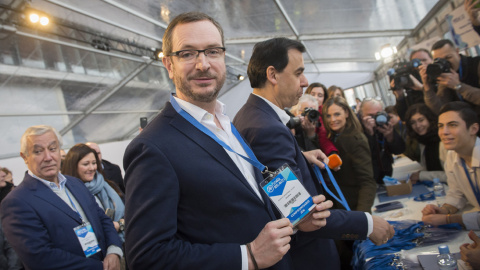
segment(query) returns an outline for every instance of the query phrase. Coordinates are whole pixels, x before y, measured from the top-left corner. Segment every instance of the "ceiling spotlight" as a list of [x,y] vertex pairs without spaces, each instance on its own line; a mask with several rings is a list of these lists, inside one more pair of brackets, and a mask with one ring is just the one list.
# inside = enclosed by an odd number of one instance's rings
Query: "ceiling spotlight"
[[238,76],[237,74],[237,78],[239,81],[243,81],[245,78],[245,76],[240,74]]
[[35,13],[31,13],[33,14],[30,14],[29,18],[32,23],[36,23],[39,22],[40,18],[41,17],[37,14]]
[[161,60],[164,56],[162,49],[155,49],[154,52],[154,59],[157,60]]
[[376,60],[384,59],[388,59],[392,57],[393,55],[397,53],[397,50],[395,46],[391,46],[390,44],[385,44],[380,48],[380,52],[376,52],[375,55]]
[[35,24],[39,23],[40,25],[45,26],[49,24],[50,20],[50,18],[45,13],[38,11],[34,10],[30,10],[29,9],[28,14],[29,12],[28,19],[31,23]]
[[40,24],[44,26],[48,25],[49,23],[49,18],[45,16],[42,16],[40,19]]

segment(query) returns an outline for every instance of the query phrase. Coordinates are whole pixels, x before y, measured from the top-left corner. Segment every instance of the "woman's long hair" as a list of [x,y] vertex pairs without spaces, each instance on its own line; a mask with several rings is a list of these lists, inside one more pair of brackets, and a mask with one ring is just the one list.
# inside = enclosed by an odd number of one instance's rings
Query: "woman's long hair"
[[[68,152],[62,164],[61,170],[62,174],[72,176],[80,179],[83,181],[78,173],[78,166],[80,161],[86,156],[91,153],[93,153],[95,157],[97,165],[97,172],[103,175],[104,177],[102,165],[95,150],[94,150],[85,144],[79,143],[72,147]],[[117,185],[111,181],[105,178],[105,180],[119,195],[123,195],[121,191]]]
[[327,115],[328,108],[334,104],[342,108],[348,115],[346,121],[345,129],[353,128],[355,132],[363,133],[362,128],[360,123],[355,114],[344,98],[338,96],[330,98],[324,103],[323,108],[323,121],[328,134],[328,138],[332,138],[335,134],[328,124]]
[[405,114],[406,125],[407,135],[411,137],[412,138],[418,139],[419,135],[413,130],[411,122],[411,118],[416,114],[418,113],[422,115],[426,118],[429,123],[429,127],[427,133],[433,132],[437,133],[438,128],[437,125],[438,122],[437,117],[425,104],[421,103],[420,103],[415,104],[410,106]]

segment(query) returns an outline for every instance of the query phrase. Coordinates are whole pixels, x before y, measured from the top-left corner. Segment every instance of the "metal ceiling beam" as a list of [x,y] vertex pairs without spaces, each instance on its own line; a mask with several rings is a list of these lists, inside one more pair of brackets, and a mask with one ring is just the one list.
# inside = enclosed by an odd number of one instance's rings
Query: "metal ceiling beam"
[[[134,10],[127,6],[117,2],[113,0],[102,0],[106,3],[116,7],[137,17],[143,20],[147,21],[156,25],[164,29],[165,29],[169,26],[155,19],[150,17],[147,15],[140,12]],[[240,58],[226,52],[225,55],[230,58],[241,63],[246,65],[246,62]],[[47,0],[50,1],[54,1],[52,0]],[[162,42],[161,39],[160,42]]]
[[274,0],[275,3],[279,9],[281,13],[287,22],[287,23],[295,35],[297,40],[298,40],[305,46],[306,52],[310,59],[310,62],[314,65],[318,72],[319,72],[319,69],[317,65],[314,60],[314,58],[310,51],[304,42],[299,38],[300,34],[291,20],[288,15],[280,1],[281,0]]
[[133,29],[117,23],[98,16],[92,14],[86,11],[80,9],[71,5],[64,3],[58,0],[45,0],[51,3],[59,6],[73,11],[91,18],[105,23],[122,29],[139,35],[159,42],[162,42],[161,38],[159,38],[143,32],[137,29]]
[[331,63],[350,62],[376,62],[378,61],[374,58],[323,58],[321,59],[315,59],[314,61],[317,63]]
[[165,29],[169,26],[161,22],[146,15],[136,11],[127,6],[117,2],[113,0],[102,0],[105,2],[122,10],[137,17],[147,21],[164,29]]
[[[49,116],[70,115],[81,115],[85,113],[82,111],[69,111],[67,112],[49,112],[27,113],[6,113],[0,114],[0,117],[20,117],[41,116]],[[118,111],[94,111],[90,114],[94,115],[113,114],[128,114],[149,113],[156,113],[159,111],[157,110],[120,110]]]
[[[298,39],[304,41],[326,40],[339,39],[348,39],[365,38],[386,37],[403,36],[407,36],[411,35],[414,30],[410,29],[405,29],[401,30],[375,31],[351,32],[328,33],[318,34],[308,34],[296,36],[292,35],[284,35],[280,37],[283,37],[293,39]],[[241,38],[235,38],[227,39],[225,43],[229,45],[254,44],[277,36],[261,36],[263,37]]]
[[[101,54],[128,60],[136,62],[139,62],[144,63],[146,59],[145,58],[129,56],[127,55],[117,54],[97,49],[88,46],[84,46],[73,43],[61,41],[62,40],[53,39],[32,34],[25,32],[18,31],[14,32],[18,35],[36,39],[53,43],[74,48]],[[157,63],[153,63],[153,65],[159,66],[163,66],[163,64]]]
[[60,135],[64,135],[89,115],[109,98],[124,86],[152,63],[155,60],[147,60],[149,61],[141,64],[128,75],[123,79],[116,85],[106,92],[105,94],[86,107],[88,108],[81,117],[79,117],[70,123],[60,131]]

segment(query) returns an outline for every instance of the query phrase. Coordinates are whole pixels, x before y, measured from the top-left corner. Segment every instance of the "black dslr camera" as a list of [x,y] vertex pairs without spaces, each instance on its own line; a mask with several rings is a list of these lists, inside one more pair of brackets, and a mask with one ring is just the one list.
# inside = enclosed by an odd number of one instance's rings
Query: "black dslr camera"
[[413,59],[408,62],[401,62],[394,64],[395,65],[386,72],[390,76],[390,81],[394,79],[395,87],[393,90],[408,88],[413,86],[413,83],[409,76],[411,74],[418,78],[419,76],[417,69],[421,64],[421,61],[418,59]]
[[451,66],[450,62],[443,58],[436,58],[433,63],[428,65],[426,71],[426,73],[428,77],[428,83],[432,85],[436,85],[437,83],[436,81],[439,76],[443,73],[450,73]]
[[389,119],[390,121],[390,116],[385,112],[378,112],[374,117],[376,125],[379,126],[383,126],[388,123]]
[[[319,111],[312,108],[305,108],[301,115],[309,119],[310,122],[315,123],[318,128],[319,124],[318,120],[320,116],[320,112]],[[290,115],[290,119],[288,123],[286,124],[288,128],[293,129],[294,129],[301,126],[301,121],[299,117],[296,117],[291,114],[288,110],[286,110],[289,115]]]
[[310,122],[314,123],[317,122],[320,116],[320,112],[319,111],[312,108],[305,108],[301,115],[308,118]]

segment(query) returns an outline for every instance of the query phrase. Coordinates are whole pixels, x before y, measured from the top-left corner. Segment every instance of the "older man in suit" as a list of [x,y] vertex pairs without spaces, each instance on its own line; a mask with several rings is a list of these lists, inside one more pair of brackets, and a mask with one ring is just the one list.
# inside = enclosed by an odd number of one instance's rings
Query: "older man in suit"
[[[272,170],[276,170],[284,164],[289,165],[312,196],[323,192],[317,180],[312,174],[311,167],[307,162],[293,135],[285,125],[290,118],[283,109],[296,104],[303,93],[303,88],[309,85],[304,73],[304,65],[302,53],[306,50],[300,42],[284,38],[276,38],[255,44],[248,68],[248,74],[251,84],[254,89],[247,102],[237,114],[234,120],[235,125],[251,146],[258,159]],[[295,269],[340,269],[340,261],[332,239],[352,240],[370,238],[374,243],[383,244],[394,235],[393,227],[381,218],[371,216],[370,214],[356,211],[331,210],[331,215],[327,220],[327,225],[315,234],[303,235],[292,242],[292,256]]]
[[[291,269],[288,252],[293,231],[290,221],[285,218],[277,220],[268,198],[260,189],[257,183],[262,178],[261,172],[238,155],[248,156],[249,148],[241,137],[234,135],[234,129],[224,111],[224,106],[216,98],[226,78],[225,52],[222,28],[214,19],[203,13],[192,12],[181,14],[173,19],[166,30],[163,40],[164,64],[176,86],[176,97],[172,97],[163,110],[128,146],[124,158],[126,193],[126,247],[127,261],[132,269],[280,269]],[[306,231],[313,231],[325,225],[324,219],[329,215],[329,211],[321,211],[332,206],[331,201],[323,202],[324,196],[318,196],[313,199],[317,204],[315,213],[299,227]]]
[[22,183],[16,188],[1,202],[1,215],[2,225],[7,239],[18,255],[27,269],[105,269],[120,270],[120,258],[123,254],[121,248],[121,242],[110,219],[105,215],[81,180],[73,177],[63,176],[60,172],[60,158],[61,138],[54,128],[42,125],[28,128],[21,138],[21,155],[29,169]]

